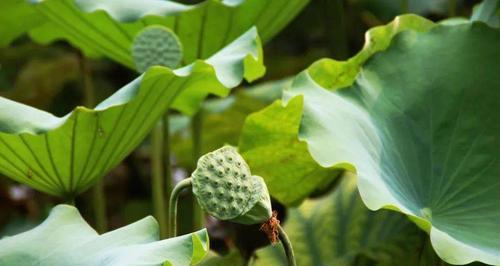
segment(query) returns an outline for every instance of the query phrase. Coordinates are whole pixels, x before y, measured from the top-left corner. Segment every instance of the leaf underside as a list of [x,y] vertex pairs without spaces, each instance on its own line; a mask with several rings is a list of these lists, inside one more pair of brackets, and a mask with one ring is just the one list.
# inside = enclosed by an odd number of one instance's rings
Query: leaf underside
[[[197,5],[188,5],[170,1],[147,0],[143,1],[127,0],[113,0],[109,1],[95,0],[39,0],[31,4],[23,0],[7,0],[12,9],[0,9],[1,14],[9,24],[20,25],[9,29],[5,29],[6,33],[0,38],[0,45],[5,45],[27,30],[34,40],[45,44],[61,39],[65,39],[91,57],[105,56],[135,70],[131,52],[132,41],[137,32],[150,25],[161,25],[172,29],[179,38],[184,48],[183,66],[196,60],[209,57],[255,25],[259,30],[264,41],[268,40],[278,32],[307,4],[309,0],[276,0],[272,1],[262,0],[229,1],[209,0]],[[19,17],[13,17],[17,12],[31,16],[23,16],[23,23],[17,23]]]
[[233,43],[206,61],[197,61],[193,64],[180,69],[172,70],[162,67],[153,67],[144,74],[118,91],[93,109],[79,107],[64,117],[60,118],[39,110],[0,97],[0,172],[17,181],[27,184],[36,189],[53,195],[70,198],[85,190],[114,167],[139,144],[154,125],[159,117],[171,106],[184,106],[194,110],[208,93],[223,95],[227,94],[230,88],[237,86],[243,78],[252,79],[262,72],[262,59],[257,57],[261,48],[254,28]]

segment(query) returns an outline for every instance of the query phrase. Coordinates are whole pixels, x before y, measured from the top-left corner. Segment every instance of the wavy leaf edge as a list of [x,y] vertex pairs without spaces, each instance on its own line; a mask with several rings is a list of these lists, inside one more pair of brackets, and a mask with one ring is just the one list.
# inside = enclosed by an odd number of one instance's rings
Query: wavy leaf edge
[[[18,119],[16,117],[4,116],[0,116],[0,133],[20,135],[21,134],[42,135],[49,131],[56,130],[64,125],[68,120],[72,119],[80,113],[88,113],[97,115],[110,109],[125,105],[133,101],[140,92],[142,88],[142,81],[158,75],[167,75],[172,74],[177,78],[184,78],[194,75],[210,75],[218,84],[218,88],[227,88],[223,92],[211,91],[209,92],[221,97],[229,95],[229,88],[238,86],[244,79],[250,82],[258,78],[264,74],[265,70],[263,64],[261,43],[257,33],[255,26],[232,43],[234,43],[243,38],[254,37],[259,48],[257,53],[247,53],[243,60],[243,74],[236,79],[228,80],[219,75],[219,71],[215,69],[211,61],[216,61],[220,55],[232,48],[230,43],[222,50],[206,60],[197,60],[191,64],[177,69],[172,69],[162,66],[155,66],[151,67],[144,73],[105,99],[93,109],[83,106],[77,106],[72,111],[61,117],[57,117],[50,113],[24,104],[13,101],[0,96],[0,105],[8,105],[8,108],[14,108],[29,112],[34,116],[30,116],[24,122],[31,125],[36,125],[37,130],[22,129],[14,130],[5,129],[1,124],[11,123]],[[39,123],[40,117],[49,120],[48,125],[43,125]],[[133,91],[132,95],[125,95],[129,91]],[[141,83],[137,89],[135,86]]]
[[[413,31],[421,33],[425,33],[433,30],[438,27],[452,27],[457,25],[434,23],[415,15],[404,15],[398,17],[392,22],[387,25],[377,27],[368,31],[366,35],[366,40],[365,44],[360,52],[346,61],[338,61],[331,59],[320,59],[298,75],[293,81],[292,85],[284,91],[281,106],[284,108],[293,101],[303,101],[303,95],[299,92],[295,94],[291,93],[299,83],[309,82],[310,85],[318,87],[322,90],[329,91],[341,90],[353,85],[360,70],[362,65],[379,52],[383,52],[389,47],[390,43],[398,33],[405,31]],[[417,216],[408,210],[399,207],[393,204],[375,204],[367,202],[367,190],[363,193],[362,189],[358,186],[363,201],[368,208],[374,211],[384,209],[396,211],[404,214],[419,227],[430,235],[431,243],[433,248],[440,257],[449,263],[462,265],[478,261],[489,264],[496,265],[500,264],[500,258],[492,254],[499,251],[491,250],[493,253],[486,252],[477,247],[467,244],[440,230],[433,225],[431,221]],[[346,161],[339,161],[333,164],[322,164],[320,159],[316,157],[308,140],[301,137],[299,132],[298,140],[307,144],[308,152],[318,164],[325,168],[342,168],[355,174],[357,173],[356,165]],[[396,31],[392,35],[391,33],[389,42],[382,46],[377,46],[373,45],[379,39],[373,36],[377,31],[386,31],[391,28]],[[329,83],[318,81],[314,76],[321,75],[343,76],[348,75],[347,79],[338,79],[333,82]],[[413,28],[415,25],[410,24],[404,25],[404,21],[413,20],[419,20],[422,27]],[[467,22],[472,26],[475,24],[480,24],[485,27],[496,29],[483,22],[477,21]],[[403,25],[404,26],[398,29],[398,25]]]

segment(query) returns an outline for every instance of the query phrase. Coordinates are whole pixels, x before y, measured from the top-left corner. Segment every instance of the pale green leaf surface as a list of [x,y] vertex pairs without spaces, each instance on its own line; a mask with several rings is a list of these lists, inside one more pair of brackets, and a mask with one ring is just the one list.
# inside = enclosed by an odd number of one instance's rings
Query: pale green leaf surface
[[[195,60],[207,58],[255,25],[259,30],[264,41],[268,40],[280,30],[307,4],[309,0],[233,0],[229,1],[207,0],[202,3],[194,5],[188,5],[167,0],[163,1],[151,0],[138,1],[132,0],[35,0],[30,10],[23,4],[22,11],[42,14],[45,19],[36,23],[30,32],[30,36],[35,40],[42,43],[48,43],[61,39],[65,39],[83,51],[87,55],[92,57],[105,56],[124,65],[134,69],[131,53],[132,41],[137,32],[150,25],[161,25],[172,29],[178,36],[184,48],[184,63],[190,63]],[[5,17],[10,23],[18,19],[11,14],[0,9],[1,17]],[[27,26],[14,31],[14,36],[21,34],[21,30],[29,30]],[[1,43],[8,43],[13,37],[6,40],[0,35]],[[24,0],[8,0],[20,3]]]
[[[500,127],[499,81],[500,31],[480,23],[450,26],[436,26],[428,32],[405,31],[397,35],[388,49],[375,55],[362,66],[355,82],[350,88],[329,92],[317,84],[307,71],[299,75],[285,97],[293,107],[299,100],[304,102],[299,138],[307,142],[309,150],[316,161],[325,167],[350,164],[358,175],[358,186],[364,202],[370,209],[391,208],[407,214],[423,228],[429,231],[433,247],[441,258],[452,264],[465,264],[475,260],[490,264],[500,264],[500,208],[500,166],[498,158]],[[291,182],[283,178],[281,182]]]
[[41,224],[33,229],[15,236],[5,238],[0,240],[0,265],[7,265],[71,266],[93,266],[97,265],[108,266],[145,266],[162,265],[165,261],[174,266],[183,266],[195,263],[208,252],[208,236],[205,229],[191,234],[165,240],[159,241],[159,226],[153,217],[147,217],[137,222],[107,233],[100,235],[86,223],[76,208],[68,205],[58,205],[51,212],[48,218]]
[[[306,144],[296,139],[299,128],[297,122],[302,120],[302,103],[297,100],[285,107],[278,103],[248,117],[246,121],[240,138],[239,147],[240,151],[251,167],[252,171],[264,178],[272,196],[285,205],[296,205],[316,191],[326,187],[341,173],[343,168],[349,167],[345,165],[337,165],[333,167],[326,167],[320,165],[310,157]],[[435,26],[432,22],[414,15],[404,15],[397,18],[388,25],[377,27],[367,32],[366,37],[366,42],[362,50],[355,56],[347,61],[340,62],[329,59],[320,60],[313,64],[307,71],[314,80],[325,87],[331,89],[335,89],[347,86],[353,82],[360,67],[367,59],[375,53],[388,47],[393,36],[402,31],[412,29],[419,31],[425,31]]]
[[[254,71],[248,67],[264,67],[257,63],[263,60],[252,57],[261,46],[253,46],[258,38],[254,29],[206,61],[197,61],[193,64],[177,70],[172,70],[162,67],[153,67],[144,74],[124,87],[92,109],[78,107],[72,112],[60,118],[43,111],[0,97],[0,172],[13,179],[50,194],[65,197],[72,197],[85,190],[115,166],[140,143],[161,115],[171,106],[196,106],[200,104],[192,99],[194,90],[198,95],[210,93],[221,94],[227,93],[231,87],[237,86],[248,73]],[[256,61],[256,65],[247,64],[248,59]],[[204,100],[199,96],[198,101]]]

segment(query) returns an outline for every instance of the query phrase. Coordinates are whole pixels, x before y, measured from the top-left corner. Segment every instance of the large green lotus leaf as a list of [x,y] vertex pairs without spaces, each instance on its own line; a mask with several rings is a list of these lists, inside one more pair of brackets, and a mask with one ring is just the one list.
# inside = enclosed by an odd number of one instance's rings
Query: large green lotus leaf
[[[325,167],[344,167],[357,173],[359,189],[363,200],[370,209],[390,208],[405,213],[420,226],[429,232],[433,247],[441,258],[449,263],[464,264],[475,260],[490,264],[500,264],[500,168],[498,158],[500,127],[499,74],[500,42],[500,30],[491,28],[482,23],[470,23],[451,26],[436,26],[427,32],[406,31],[396,35],[388,49],[375,55],[360,68],[356,81],[351,87],[330,92],[315,82],[307,70],[299,75],[284,96],[289,106],[282,107],[281,116],[287,116],[286,111],[303,101],[302,118],[300,122],[300,139],[307,142],[310,153],[319,164]],[[292,182],[284,178],[280,182]],[[297,113],[290,111],[289,116]],[[328,78],[324,76],[315,79]]]
[[203,258],[208,251],[208,236],[205,229],[191,234],[159,241],[159,227],[154,217],[147,217],[134,223],[110,232],[100,235],[86,223],[76,208],[68,205],[58,205],[51,212],[49,216],[43,223],[31,230],[17,235],[0,240],[0,265],[7,265],[68,266],[66,265],[91,266],[99,265],[106,266],[159,266],[166,262],[174,266],[182,266],[196,264]]
[[206,61],[197,61],[193,64],[176,70],[160,67],[154,67],[98,105],[93,109],[79,107],[62,118],[56,117],[50,114],[0,97],[0,172],[15,180],[47,193],[63,197],[71,197],[85,190],[117,164],[140,143],[161,115],[170,107],[178,103],[198,105],[202,98],[196,99],[194,95],[211,93],[222,94],[228,93],[229,88],[237,86],[243,78],[251,79],[255,78],[255,68],[262,68],[261,59],[255,58],[257,48],[252,45],[258,39],[254,29]]
[[[304,201],[299,207],[290,209],[284,228],[293,244],[297,265],[305,266],[342,265],[364,265],[363,261],[372,261],[374,265],[391,265],[395,266],[406,265],[418,265],[409,263],[413,258],[419,254],[418,249],[423,243],[425,233],[421,231],[403,215],[385,210],[377,212],[370,211],[363,204],[356,187],[356,179],[345,175],[338,187],[328,195],[322,198]],[[287,265],[281,246],[269,246],[257,252],[256,260],[253,266],[266,265]]]
[[[297,205],[303,200],[315,192],[329,187],[346,166],[340,165],[324,167],[313,160],[308,151],[307,144],[296,139],[299,131],[299,123],[302,118],[302,103],[299,99],[284,107],[278,102],[261,111],[249,116],[244,125],[239,143],[239,150],[250,165],[253,172],[264,178],[272,196],[285,205]],[[323,59],[313,64],[308,71],[315,80],[324,86],[333,89],[345,86],[352,83],[360,67],[371,55],[388,47],[391,40],[397,33],[406,30],[425,31],[435,26],[432,22],[414,15],[404,15],[397,18],[389,24],[371,29],[366,33],[366,42],[363,48],[357,55],[345,62],[340,62],[329,59]]]
[[[178,36],[184,47],[184,63],[189,63],[197,59],[207,58],[255,25],[259,30],[264,41],[268,40],[278,32],[307,4],[309,0],[208,0],[196,5],[188,5],[168,0],[161,1],[155,0],[34,0],[32,6],[25,5],[24,0],[7,0],[15,3],[17,7],[13,7],[9,9],[0,9],[0,16],[10,24],[3,24],[16,27],[7,30],[12,34],[4,37],[0,36],[0,44],[5,44],[30,27],[35,25],[30,32],[31,37],[42,43],[49,43],[55,40],[64,39],[84,51],[86,55],[94,57],[99,56],[106,56],[128,67],[135,69],[131,53],[132,42],[137,32],[150,25],[162,25],[172,29]],[[18,27],[16,23],[9,22],[19,22],[19,17],[16,12],[33,13],[33,18],[41,17],[45,20]],[[27,22],[34,20],[29,16]],[[15,12],[10,12],[12,8]]]

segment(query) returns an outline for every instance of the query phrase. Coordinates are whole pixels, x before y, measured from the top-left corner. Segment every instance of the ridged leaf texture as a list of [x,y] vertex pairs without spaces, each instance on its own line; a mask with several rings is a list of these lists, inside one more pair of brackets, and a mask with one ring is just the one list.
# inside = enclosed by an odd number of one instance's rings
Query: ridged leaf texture
[[193,64],[179,69],[173,70],[163,67],[153,67],[144,74],[118,91],[93,109],[79,107],[62,118],[56,117],[48,113],[0,97],[0,172],[15,180],[29,185],[38,190],[61,197],[72,197],[85,190],[115,166],[140,143],[158,119],[168,108],[179,104],[197,106],[203,99],[198,96],[210,93],[225,94],[233,87],[237,86],[243,78],[252,79],[256,78],[255,73],[260,73],[262,58],[257,57],[261,48],[258,44],[258,38],[254,29],[206,61],[197,61]]
[[[210,0],[194,5],[187,5],[168,0],[163,1],[151,0],[138,1],[128,0],[36,0],[31,3],[24,0],[7,0],[0,3],[0,16],[8,26],[0,28],[0,45],[6,45],[25,31],[29,31],[30,36],[35,40],[42,43],[49,43],[63,38],[92,57],[105,56],[133,69],[135,68],[131,53],[132,42],[137,32],[150,25],[160,25],[172,29],[179,38],[184,48],[183,64],[188,64],[195,60],[209,57],[255,25],[259,30],[264,41],[268,40],[280,30],[307,4],[309,0]],[[19,15],[23,16],[23,23],[18,22]]]

